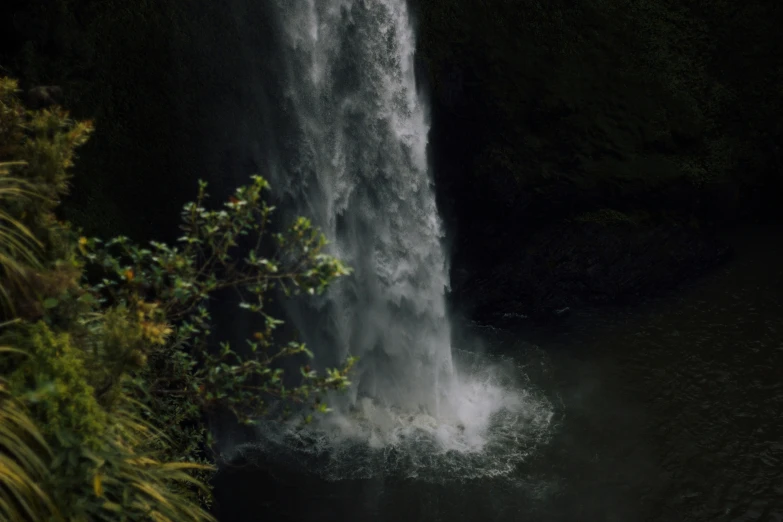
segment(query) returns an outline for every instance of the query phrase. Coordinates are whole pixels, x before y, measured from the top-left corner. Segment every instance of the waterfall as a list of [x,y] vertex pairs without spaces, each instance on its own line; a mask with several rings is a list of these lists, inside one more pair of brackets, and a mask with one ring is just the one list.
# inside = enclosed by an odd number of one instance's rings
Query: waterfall
[[350,353],[360,358],[354,391],[387,405],[438,414],[443,400],[440,393],[453,376],[449,322],[446,314],[445,293],[448,282],[442,230],[426,159],[428,125],[423,106],[417,95],[413,67],[414,38],[405,0],[311,0],[294,2],[280,1],[287,78],[283,78],[286,112],[293,121],[292,147],[296,152],[289,164],[277,168],[272,185],[287,194],[296,213],[311,217],[331,242],[331,252],[355,270],[352,276],[336,283],[314,310],[290,310],[289,316],[315,352],[334,364]]
[[[428,171],[426,149],[429,126],[426,109],[416,91],[413,60],[415,41],[405,0],[274,0],[277,27],[274,75],[263,80],[275,86],[267,100],[266,141],[267,174],[287,219],[295,215],[309,216],[330,241],[330,251],[354,270],[351,276],[337,280],[321,298],[287,302],[287,320],[299,330],[321,365],[336,366],[349,354],[360,357],[349,396],[328,398],[337,410],[306,430],[270,422],[260,427],[258,444],[269,454],[308,454],[308,464],[333,477],[360,476],[394,468],[409,475],[439,477],[439,465],[462,477],[504,474],[528,454],[530,442],[539,440],[552,416],[548,406],[516,386],[517,370],[506,372],[484,363],[457,372],[452,356],[451,327],[446,307],[448,269],[432,180]],[[403,448],[400,459],[389,448]]]

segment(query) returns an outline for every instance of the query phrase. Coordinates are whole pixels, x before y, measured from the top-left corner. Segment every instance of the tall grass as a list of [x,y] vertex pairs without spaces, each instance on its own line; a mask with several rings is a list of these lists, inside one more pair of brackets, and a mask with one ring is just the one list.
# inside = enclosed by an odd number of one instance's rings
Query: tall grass
[[24,179],[12,174],[12,168],[24,166],[25,162],[15,161],[0,162],[0,270],[3,275],[4,284],[0,282],[0,304],[7,315],[13,314],[14,306],[10,287],[24,288],[23,280],[29,268],[40,268],[41,243],[23,223],[6,210],[11,204],[19,202],[25,198],[33,198],[38,197],[28,183]]
[[[28,415],[23,405],[10,392],[6,379],[0,379],[0,520],[21,521],[49,520],[56,522],[63,519],[48,494],[42,486],[48,474],[48,465],[52,458],[52,452],[33,419]],[[0,354],[19,351],[6,347],[0,347]]]
[[[0,324],[0,520],[12,522],[66,522],[151,520],[157,522],[197,521],[210,522],[214,520],[188,491],[206,491],[206,486],[192,477],[193,473],[210,468],[201,464],[168,461],[173,455],[151,451],[153,447],[165,446],[164,435],[145,419],[145,406],[132,398],[141,395],[118,355],[127,351],[132,332],[127,328],[123,335],[107,335],[118,313],[106,315],[99,306],[75,299],[86,294],[80,283],[81,265],[74,255],[80,245],[68,226],[59,221],[54,211],[67,189],[76,148],[85,142],[92,126],[87,122],[74,122],[59,107],[31,112],[20,103],[16,81],[0,77],[0,305],[7,322]],[[108,364],[120,365],[108,384],[100,381]],[[19,308],[25,311],[14,319]]]

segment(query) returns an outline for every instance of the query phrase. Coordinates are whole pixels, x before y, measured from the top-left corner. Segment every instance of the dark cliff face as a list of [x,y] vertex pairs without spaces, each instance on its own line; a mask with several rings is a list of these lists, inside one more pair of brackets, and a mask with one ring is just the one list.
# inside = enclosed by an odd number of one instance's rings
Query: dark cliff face
[[71,198],[65,205],[66,216],[86,228],[87,234],[108,235],[126,234],[138,239],[174,240],[179,235],[178,224],[181,205],[195,196],[198,178],[210,181],[210,193],[219,201],[254,173],[264,174],[265,161],[279,130],[267,121],[265,104],[280,104],[274,99],[278,72],[265,58],[272,55],[279,26],[266,2],[235,0],[180,2],[164,0],[130,6],[120,0],[11,1],[0,6],[1,73],[17,76],[25,89],[37,85],[60,85],[67,106],[76,117],[94,119],[97,132],[80,152]]
[[[585,2],[523,3],[499,2],[491,7],[476,0],[453,2],[422,0],[417,7],[420,33],[419,56],[431,90],[433,118],[432,148],[440,185],[482,199],[491,194],[503,212],[524,208],[534,194],[558,215],[577,203],[576,211],[611,204],[637,209],[649,193],[681,193],[684,186],[711,191],[729,184],[743,198],[752,187],[767,186],[771,174],[780,168],[780,153],[776,146],[783,130],[778,116],[783,108],[783,49],[778,45],[783,9],[776,3],[737,5],[719,2],[692,2],[690,8],[669,0]],[[704,206],[693,189],[692,201],[671,202],[674,207]]]
[[[442,208],[449,227],[454,253],[454,288],[460,302],[475,301],[470,313],[480,317],[484,310],[514,308],[528,316],[584,302],[625,302],[667,289],[725,259],[729,249],[712,238],[711,231],[739,221],[771,217],[781,196],[780,112],[783,107],[783,48],[777,44],[783,11],[777,3],[679,2],[664,0],[583,2],[499,2],[422,0],[416,4],[420,31],[419,60],[431,93],[432,118],[431,153]],[[634,226],[617,226],[618,219]]]
[[[776,209],[781,196],[783,47],[778,44],[783,12],[780,2],[630,0],[485,2],[478,0],[411,0],[419,35],[418,64],[422,89],[431,105],[430,157],[453,256],[453,289],[462,301],[481,301],[493,279],[506,293],[501,300],[479,303],[483,309],[513,305],[522,313],[574,305],[583,301],[612,301],[674,285],[723,259],[726,251],[709,236],[711,230]],[[263,170],[280,132],[266,120],[270,104],[277,106],[274,68],[263,57],[273,53],[276,25],[264,3],[229,0],[184,5],[167,0],[126,9],[123,2],[87,0],[12,0],[0,6],[0,64],[26,86],[58,85],[77,116],[96,118],[97,133],[82,153],[67,214],[91,233],[172,239],[181,204],[194,196],[196,178],[208,178],[221,198],[242,176]],[[671,255],[657,264],[656,248],[664,242]],[[248,129],[266,128],[264,135],[248,137]]]

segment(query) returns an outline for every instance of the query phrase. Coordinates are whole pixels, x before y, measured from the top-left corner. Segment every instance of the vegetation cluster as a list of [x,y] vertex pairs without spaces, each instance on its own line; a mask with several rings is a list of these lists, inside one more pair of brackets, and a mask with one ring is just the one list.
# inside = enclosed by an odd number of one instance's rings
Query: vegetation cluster
[[[265,415],[298,415],[307,423],[315,413],[328,411],[324,394],[349,386],[350,358],[343,367],[320,373],[305,365],[293,380],[282,371],[281,360],[313,356],[302,343],[284,340],[275,330],[282,322],[268,314],[269,302],[280,292],[293,298],[321,293],[332,280],[350,272],[341,262],[325,253],[326,239],[303,217],[286,227],[272,226],[273,208],[266,201],[267,181],[256,175],[217,209],[207,209],[207,183],[200,182],[196,199],[182,208],[179,240],[174,245],[153,241],[144,247],[121,235],[105,241],[86,237],[58,215],[60,202],[67,193],[76,153],[92,133],[91,121],[75,121],[59,105],[31,110],[21,103],[17,81],[0,77],[0,285],[3,309],[0,349],[0,520],[16,521],[211,520],[207,482],[216,457],[207,421],[210,414],[231,412],[239,423],[251,424]],[[252,315],[258,328],[243,348],[221,341],[210,312],[215,294],[231,290],[242,312]]]

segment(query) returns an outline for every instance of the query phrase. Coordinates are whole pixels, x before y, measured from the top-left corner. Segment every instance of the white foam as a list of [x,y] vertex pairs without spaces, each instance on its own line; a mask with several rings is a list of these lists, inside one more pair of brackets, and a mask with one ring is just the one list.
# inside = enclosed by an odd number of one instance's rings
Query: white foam
[[238,449],[242,457],[251,459],[258,452],[286,457],[327,479],[369,478],[380,475],[391,475],[436,482],[487,477],[508,476],[544,442],[550,434],[553,410],[547,399],[521,385],[513,374],[521,369],[491,365],[485,360],[456,379],[450,390],[449,407],[436,416],[422,411],[413,412],[381,405],[368,398],[359,399],[350,412],[328,414],[312,424],[266,422],[260,426],[258,442]]

